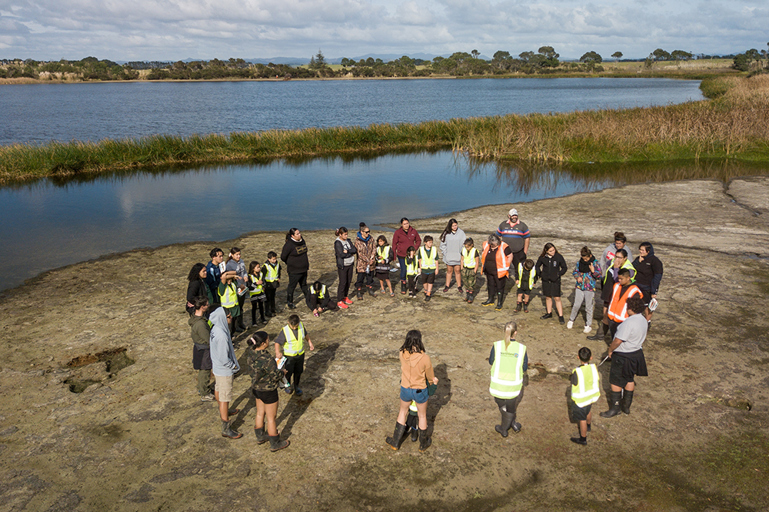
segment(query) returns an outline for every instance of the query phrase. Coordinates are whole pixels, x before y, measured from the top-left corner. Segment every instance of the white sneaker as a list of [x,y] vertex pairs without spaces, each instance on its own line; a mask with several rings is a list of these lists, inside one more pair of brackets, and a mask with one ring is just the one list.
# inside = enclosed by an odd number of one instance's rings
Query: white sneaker
[[569,320],[566,325],[567,329],[572,329],[573,325],[573,321]]
[[590,333],[592,331],[592,327],[588,325],[586,325],[583,332],[586,333]]

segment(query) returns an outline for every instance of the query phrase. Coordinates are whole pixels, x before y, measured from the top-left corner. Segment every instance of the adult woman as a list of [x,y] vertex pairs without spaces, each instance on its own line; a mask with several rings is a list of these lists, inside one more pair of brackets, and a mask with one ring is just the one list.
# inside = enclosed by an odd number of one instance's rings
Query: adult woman
[[188,275],[188,283],[186,304],[185,308],[191,317],[195,310],[194,306],[196,298],[207,298],[210,305],[214,303],[211,292],[205,280],[207,276],[207,272],[205,264],[199,263],[195,263],[192,267]]
[[555,305],[558,315],[559,321],[561,324],[565,323],[563,316],[563,310],[561,298],[561,276],[567,272],[568,268],[566,263],[563,257],[552,243],[546,243],[540,256],[535,265],[536,271],[542,282],[542,292],[546,299],[546,313],[540,318],[547,319],[552,317],[553,301]]
[[289,275],[289,282],[287,288],[287,305],[289,309],[295,309],[294,298],[294,292],[298,284],[304,295],[306,301],[309,309],[309,295],[307,281],[307,276],[309,268],[308,250],[306,244],[298,228],[291,228],[287,233],[285,243],[281,253],[281,260],[286,264],[286,268]]
[[355,259],[354,255],[357,251],[348,238],[348,231],[346,227],[340,227],[335,231],[336,239],[334,243],[334,248],[339,280],[337,292],[338,307],[345,309],[353,302],[347,297],[352,279],[353,267]]
[[364,292],[363,287],[367,287],[369,295],[376,296],[373,289],[376,258],[376,247],[374,239],[370,234],[370,230],[363,221],[361,222],[354,243],[357,253],[357,262],[356,267],[357,277],[355,286],[356,288],[358,299],[362,299]]
[[394,450],[398,450],[406,429],[406,420],[410,405],[413,400],[416,404],[419,422],[419,431],[420,451],[426,450],[431,444],[431,440],[427,435],[427,418],[428,382],[437,385],[438,381],[434,373],[430,358],[425,352],[422,342],[422,336],[420,330],[411,330],[407,333],[405,343],[400,347],[401,377],[400,400],[399,412],[393,436],[387,437],[386,441]]
[[463,293],[461,276],[462,250],[466,237],[464,231],[458,227],[458,221],[453,218],[449,220],[447,225],[440,236],[440,249],[443,255],[443,260],[447,267],[446,281],[444,289],[444,293],[449,291],[453,274],[455,277],[459,294]]
[[602,272],[604,272],[611,266],[617,252],[618,251],[624,249],[626,252],[626,256],[629,261],[633,260],[631,251],[626,245],[627,239],[623,232],[618,231],[614,233],[614,242],[606,247],[603,252],[600,262]]
[[489,361],[491,366],[490,391],[501,413],[501,425],[495,426],[495,430],[503,437],[507,437],[510,428],[517,433],[522,429],[521,424],[515,421],[517,408],[523,397],[524,378],[528,365],[528,358],[526,346],[516,341],[517,325],[514,321],[504,325],[505,339],[494,343],[491,350]]
[[241,250],[237,247],[232,247],[230,251],[226,262],[225,271],[235,271],[237,278],[236,282],[238,293],[238,304],[240,308],[240,314],[233,322],[236,327],[242,331],[246,330],[243,320],[244,305],[247,294],[247,288],[248,282],[246,266],[241,257]]
[[400,268],[401,290],[401,294],[406,294],[406,264],[405,260],[407,255],[408,249],[412,245],[417,251],[421,244],[421,239],[418,233],[410,224],[408,218],[401,218],[401,228],[396,230],[393,236],[392,243],[392,247],[398,259]]
[[[286,440],[281,440],[277,429],[276,418],[278,406],[278,386],[282,383],[285,371],[278,369],[275,359],[268,353],[269,335],[263,331],[257,331],[248,341],[248,360],[252,370],[252,392],[255,397],[257,410],[254,429],[258,444],[263,444],[270,440],[270,450],[274,452],[287,447],[291,443]],[[265,433],[265,422],[267,428]]]
[[481,304],[484,306],[494,305],[496,299],[496,310],[501,310],[503,304],[505,287],[510,265],[513,259],[513,253],[509,246],[504,242],[502,242],[499,236],[492,234],[484,244],[482,254],[480,260],[487,283],[488,299]]
[[[640,256],[635,259],[632,264],[636,272],[636,285],[642,290],[644,303],[648,306],[650,301],[656,297],[663,273],[663,264],[655,254],[652,244],[648,242],[642,242],[639,247],[639,252]],[[646,314],[647,320],[651,321],[652,312],[647,309]]]

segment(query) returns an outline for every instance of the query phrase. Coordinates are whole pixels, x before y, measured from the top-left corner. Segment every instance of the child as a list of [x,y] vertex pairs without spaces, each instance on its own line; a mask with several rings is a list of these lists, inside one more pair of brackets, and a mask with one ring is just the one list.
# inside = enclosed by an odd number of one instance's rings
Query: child
[[480,259],[478,251],[474,246],[474,242],[472,238],[467,238],[464,242],[461,253],[462,259],[462,272],[461,279],[467,291],[465,300],[468,304],[472,304],[474,299],[474,290],[476,279],[476,274],[480,267]]
[[577,262],[573,274],[576,280],[575,298],[569,320],[566,327],[571,330],[574,321],[579,313],[583,299],[585,303],[586,316],[584,333],[590,333],[593,316],[594,302],[594,293],[596,285],[596,279],[600,277],[600,271],[597,267],[597,261],[588,247],[584,246],[581,250],[581,258]]
[[309,291],[310,295],[309,299],[310,307],[312,310],[315,317],[319,317],[320,313],[327,310],[337,310],[338,308],[337,304],[331,299],[326,286],[319,281],[316,281],[310,286]]
[[380,235],[377,239],[376,260],[376,276],[380,283],[380,292],[385,293],[384,285],[386,281],[391,298],[394,294],[389,276],[390,270],[390,266],[389,264],[392,258],[392,251],[384,235]]
[[562,300],[561,299],[561,277],[567,272],[568,268],[563,257],[557,250],[554,244],[550,243],[546,243],[540,256],[535,265],[536,270],[539,277],[542,282],[542,294],[546,300],[546,312],[540,319],[548,319],[553,317],[553,305],[555,305],[559,323],[564,324]]
[[534,261],[530,259],[527,259],[523,262],[518,264],[516,284],[518,288],[517,291],[517,301],[516,312],[520,312],[522,308],[525,313],[528,313],[528,306],[532,289],[538,278],[536,271],[534,268]]
[[306,341],[311,351],[314,350],[314,346],[309,337],[298,315],[293,314],[288,317],[288,323],[276,337],[274,341],[276,358],[279,361],[284,355],[287,359],[284,366],[287,381],[290,385],[285,388],[285,392],[289,394],[296,392],[297,396],[302,396],[302,390],[298,387],[304,366],[304,342]]
[[218,294],[221,306],[225,309],[226,314],[230,317],[229,328],[231,335],[241,331],[237,330],[238,318],[243,314],[238,302],[238,289],[236,283],[238,278],[235,271],[225,271],[221,276],[221,281],[218,287]]
[[586,445],[587,441],[586,437],[591,428],[591,404],[599,400],[600,396],[600,377],[595,364],[588,364],[592,359],[592,354],[589,348],[583,347],[578,350],[580,366],[573,371],[570,378],[571,382],[572,414],[572,419],[578,423],[579,429],[579,437],[570,437],[571,441],[577,444]]
[[266,296],[264,290],[264,279],[261,271],[261,267],[258,261],[251,261],[249,265],[248,276],[248,284],[251,307],[252,326],[257,326],[256,315],[256,309],[259,309],[261,323],[266,323],[264,304],[266,300]]
[[276,291],[280,284],[280,276],[281,268],[278,262],[277,255],[273,250],[267,253],[267,260],[261,270],[264,282],[264,289],[266,297],[266,317],[272,317],[276,316],[276,308],[275,299]]
[[[414,442],[418,441],[418,411],[416,401],[412,399],[409,409],[408,415],[406,421],[406,433],[411,433],[411,441]],[[428,397],[434,395],[437,390],[437,385],[432,383],[427,383]]]
[[439,271],[437,261],[437,248],[433,247],[433,240],[432,236],[428,235],[424,237],[424,245],[420,247],[418,252],[419,268],[424,278],[423,284],[425,293],[425,301],[431,301],[432,290],[435,278]]
[[409,298],[416,298],[416,281],[419,274],[419,268],[416,253],[416,248],[413,246],[409,246],[407,250],[407,255],[405,259],[407,283],[408,281]]

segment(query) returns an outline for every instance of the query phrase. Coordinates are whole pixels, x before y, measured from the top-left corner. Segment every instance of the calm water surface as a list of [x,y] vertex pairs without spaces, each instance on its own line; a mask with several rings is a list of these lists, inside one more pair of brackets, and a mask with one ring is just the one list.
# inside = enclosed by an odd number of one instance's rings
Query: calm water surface
[[698,81],[659,79],[564,78],[560,79],[533,79],[295,81],[283,82],[160,82],[6,85],[0,86],[0,146],[14,143],[83,140],[93,141],[105,138],[129,138],[158,134],[182,135],[338,126],[367,126],[374,123],[408,123],[513,113],[551,112],[673,104],[702,99]]

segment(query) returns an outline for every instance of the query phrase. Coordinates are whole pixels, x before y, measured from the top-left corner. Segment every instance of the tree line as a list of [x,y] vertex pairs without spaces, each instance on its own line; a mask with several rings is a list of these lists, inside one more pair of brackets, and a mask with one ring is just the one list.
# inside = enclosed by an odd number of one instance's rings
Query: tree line
[[[148,80],[175,80],[299,78],[373,77],[481,76],[518,74],[589,73],[603,72],[603,58],[597,51],[587,51],[575,62],[563,62],[553,46],[543,46],[534,51],[524,51],[515,56],[504,50],[496,51],[490,60],[482,59],[478,51],[456,52],[448,57],[437,56],[431,60],[415,59],[405,56],[387,62],[377,58],[358,59],[341,58],[341,66],[330,66],[321,50],[311,57],[309,64],[303,66],[251,63],[239,58],[204,60],[188,62],[134,61],[122,65],[111,61],[88,57],[78,61],[64,60],[48,62],[14,59],[0,60],[0,78],[64,79],[69,78],[84,80],[136,80],[142,77]],[[769,67],[769,57],[766,50],[751,49],[741,54],[727,56],[733,59],[733,68],[742,71],[761,71]],[[656,62],[714,58],[707,55],[696,55],[683,50],[667,51],[658,47],[644,61],[645,67],[652,68]],[[617,51],[610,56],[616,61],[622,59],[624,53]]]

